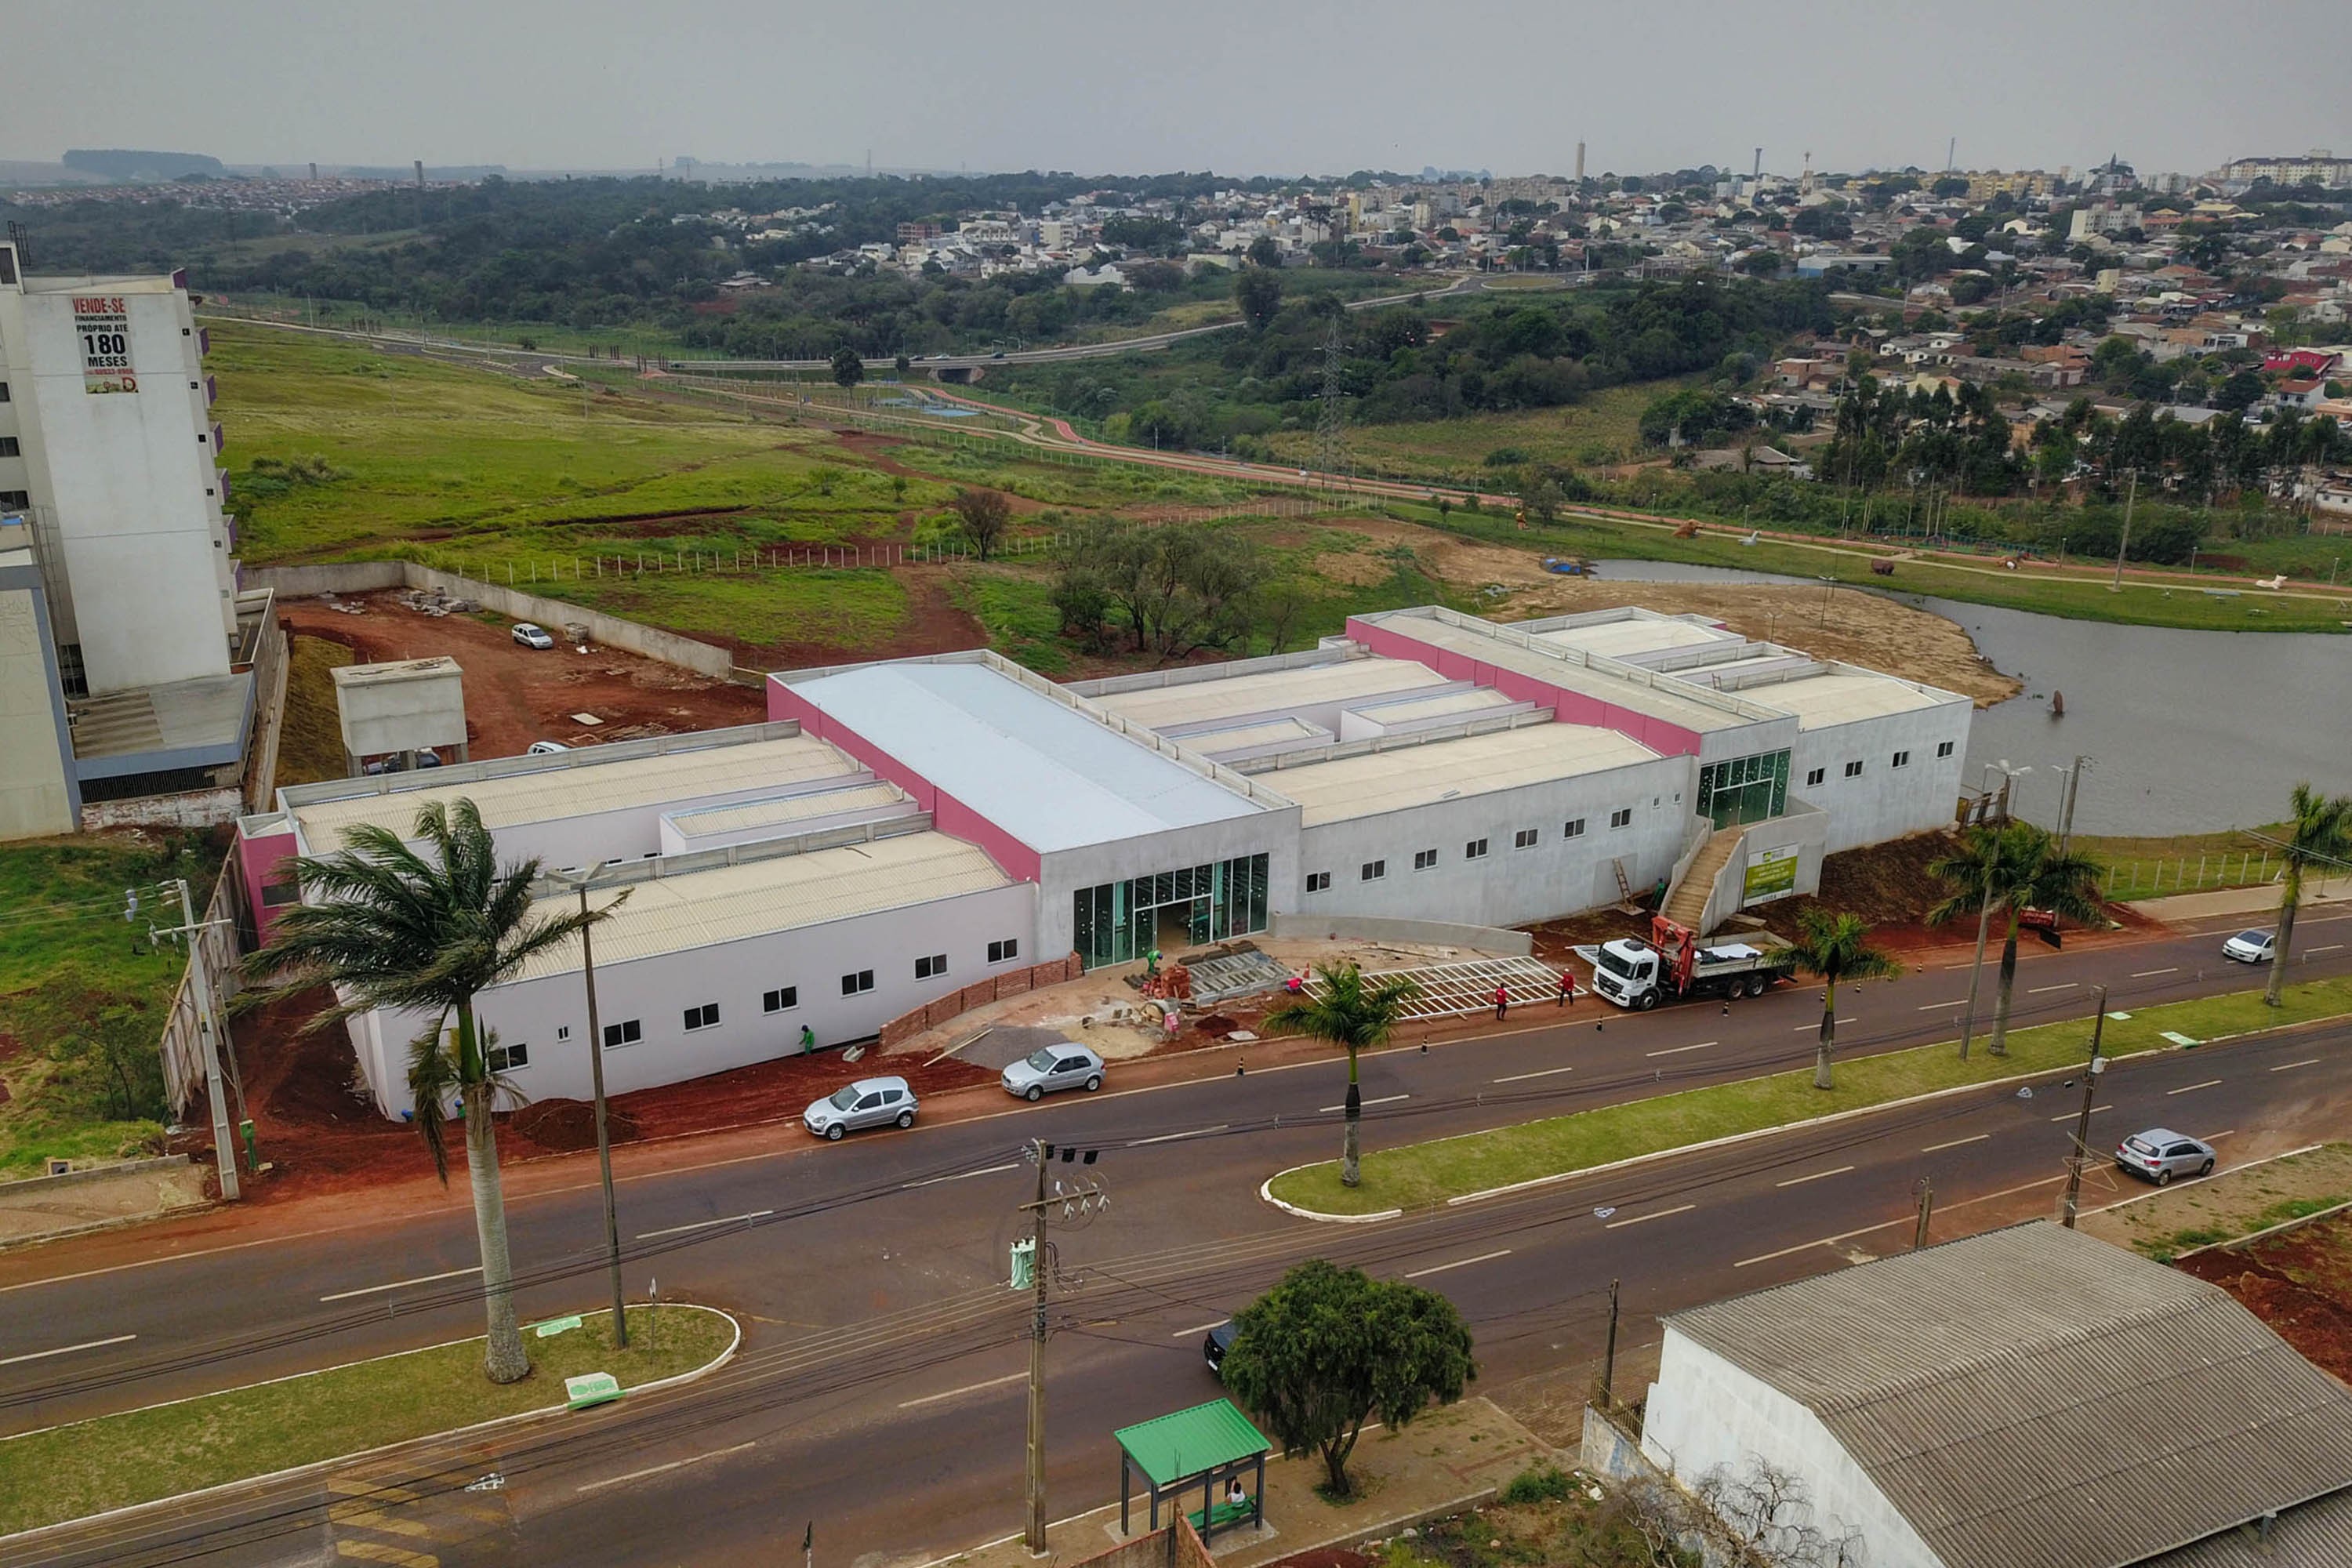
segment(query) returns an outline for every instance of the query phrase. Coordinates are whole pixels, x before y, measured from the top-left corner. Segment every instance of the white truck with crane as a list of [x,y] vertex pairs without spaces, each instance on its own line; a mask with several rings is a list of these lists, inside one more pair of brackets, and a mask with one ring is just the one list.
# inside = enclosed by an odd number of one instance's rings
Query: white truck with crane
[[1793,952],[1788,942],[1763,930],[1705,942],[1693,931],[1662,914],[1654,916],[1651,941],[1630,938],[1609,941],[1599,948],[1593,968],[1592,989],[1604,999],[1627,1009],[1649,1010],[1664,1000],[1702,995],[1756,996],[1775,982],[1789,977],[1794,970]]

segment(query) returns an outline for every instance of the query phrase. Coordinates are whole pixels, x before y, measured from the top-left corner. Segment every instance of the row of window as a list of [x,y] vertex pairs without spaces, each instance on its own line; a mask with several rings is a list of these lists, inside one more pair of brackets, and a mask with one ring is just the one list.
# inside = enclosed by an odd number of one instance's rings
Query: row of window
[[[1843,776],[1849,779],[1862,776],[1865,763],[1861,760],[1849,760],[1843,764]],[[1895,769],[1907,767],[1912,760],[1909,750],[1898,750],[1891,755],[1889,766]],[[1813,768],[1806,775],[1806,787],[1818,787],[1825,781],[1826,768]],[[1951,741],[1938,742],[1936,755],[1938,760],[1951,757],[1957,744]]]
[[[1360,868],[1360,881],[1383,880],[1387,873],[1385,858],[1364,861]],[[1540,840],[1539,829],[1529,827],[1514,831],[1514,848],[1526,849],[1537,847]],[[1419,871],[1433,869],[1439,863],[1439,851],[1433,847],[1414,852],[1413,869]],[[1309,893],[1328,891],[1331,884],[1331,872],[1318,871],[1307,874],[1305,890]],[[1489,838],[1482,837],[1465,842],[1463,858],[1474,860],[1486,857],[1489,849]],[[1588,826],[1585,817],[1565,821],[1560,834],[1564,840],[1583,837]],[[1610,828],[1622,829],[1630,826],[1633,817],[1632,808],[1621,808],[1611,813]]]
[[[643,1037],[641,1020],[630,1019],[604,1026],[604,1047],[613,1050],[639,1043]],[[722,1020],[719,1003],[708,1002],[683,1010],[683,1030],[692,1033],[718,1026]],[[762,1015],[773,1015],[798,1007],[797,985],[764,990],[761,998]],[[875,971],[868,968],[841,975],[841,993],[845,997],[864,994],[876,989]],[[917,981],[942,978],[949,973],[946,954],[919,955],[913,964]],[[1006,938],[988,943],[988,962],[992,964],[1012,960],[1019,955],[1019,939]],[[568,1029],[559,1027],[558,1038],[568,1037]],[[520,1045],[509,1049],[517,1052],[528,1048]],[[518,1057],[513,1065],[523,1065]]]

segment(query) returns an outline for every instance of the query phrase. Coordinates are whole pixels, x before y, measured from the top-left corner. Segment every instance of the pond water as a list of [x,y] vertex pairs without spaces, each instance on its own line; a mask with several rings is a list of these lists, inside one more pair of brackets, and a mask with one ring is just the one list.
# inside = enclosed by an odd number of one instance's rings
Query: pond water
[[[2074,827],[2083,833],[2150,835],[2209,831],[2277,820],[2294,784],[2304,779],[2332,794],[2352,789],[2352,637],[2194,631],[2083,621],[1898,593],[1887,595],[1957,622],[1998,668],[2026,682],[2021,695],[1975,715],[1965,780],[1979,785],[1990,763],[2033,770],[2019,778],[2012,798],[2020,816],[2054,826],[2061,783],[2057,771],[2081,753],[2095,758],[2078,795]],[[1599,563],[1602,580],[1802,584],[1809,579],[1681,563],[1613,560]],[[2053,689],[2064,693],[2065,717],[2051,716]]]

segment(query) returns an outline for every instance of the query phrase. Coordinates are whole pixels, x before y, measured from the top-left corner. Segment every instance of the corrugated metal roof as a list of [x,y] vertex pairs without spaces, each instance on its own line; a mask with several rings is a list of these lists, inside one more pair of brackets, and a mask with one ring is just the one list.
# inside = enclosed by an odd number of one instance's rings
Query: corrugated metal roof
[[1670,1315],[1667,1325],[1810,1407],[1949,1568],[2121,1568],[2256,1516],[2352,1484],[2352,1394],[2303,1358],[2219,1288],[2046,1222],[2034,1222]]
[[1616,731],[1548,721],[1487,734],[1403,745],[1333,761],[1306,763],[1259,775],[1302,807],[1302,826],[1307,826],[1432,804],[1451,795],[1474,795],[1654,760],[1658,753]]
[[[1752,701],[1797,715],[1801,730],[1815,730],[1864,720],[1934,707],[1948,700],[1923,692],[1895,679],[1881,675],[1829,673],[1740,688],[1737,694]],[[1674,672],[1679,677],[1704,683],[1701,670]]]
[[669,820],[678,832],[689,837],[802,822],[815,817],[912,804],[911,797],[886,780],[751,802],[672,814]]
[[310,852],[325,855],[343,847],[343,833],[363,823],[380,823],[405,836],[425,804],[471,798],[492,830],[630,807],[688,802],[762,786],[782,787],[827,776],[860,773],[859,765],[823,741],[799,736],[606,762],[585,751],[577,765],[519,775],[316,802],[292,807]]
[[1239,1459],[1268,1452],[1272,1445],[1228,1399],[1220,1399],[1114,1431],[1113,1436],[1155,1487],[1162,1487]]
[[[610,919],[596,927],[594,942],[600,966],[835,921],[1013,884],[978,847],[945,834],[922,832],[637,883]],[[567,943],[541,954],[517,978],[526,980],[574,972],[580,967],[577,943]],[[557,896],[536,906],[551,915],[577,908],[572,897]]]
[[1104,694],[1092,699],[1099,707],[1160,731],[1210,720],[1336,703],[1382,693],[1446,684],[1445,678],[1421,662],[1384,658],[1360,658],[1238,677],[1190,680],[1166,687]]
[[2153,1557],[2134,1568],[2342,1568],[2352,1563],[2352,1489],[2345,1489],[2280,1513],[2265,1536],[2252,1526],[2235,1527],[2190,1546]]
[[794,691],[971,810],[1035,850],[1055,851],[1253,815],[1265,808],[1241,793],[978,662],[910,662],[867,666],[794,684]]

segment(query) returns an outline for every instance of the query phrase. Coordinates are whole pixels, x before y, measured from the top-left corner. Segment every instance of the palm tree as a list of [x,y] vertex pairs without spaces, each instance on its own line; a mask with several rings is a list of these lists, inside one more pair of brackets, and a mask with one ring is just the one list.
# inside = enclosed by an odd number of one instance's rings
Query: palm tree
[[2000,854],[2004,841],[1997,826],[1979,826],[1965,829],[1953,851],[1929,863],[1927,870],[1954,889],[1948,897],[1927,910],[1926,922],[1936,926],[1959,918],[1973,908],[1979,918],[1971,979],[1959,1047],[1960,1059],[1969,1058],[1993,904],[2006,885],[2009,868]]
[[2000,858],[2007,864],[2004,884],[1994,895],[1994,908],[2006,913],[2006,935],[2000,966],[1994,1024],[1988,1044],[1989,1055],[2006,1056],[2005,1039],[2013,1001],[2019,939],[2023,913],[2030,909],[2043,910],[2060,917],[2090,923],[2104,918],[2096,889],[2105,868],[2097,859],[2076,851],[2061,851],[2053,836],[2033,824],[2014,820],[2001,829]]
[[2281,847],[2285,864],[2280,879],[2281,902],[2272,972],[2264,996],[2267,1005],[2281,1005],[2283,985],[2306,868],[2315,866],[2341,868],[2352,845],[2352,796],[2322,797],[2305,782],[2296,784],[2292,793],[2288,836]]
[[1271,1033],[1308,1037],[1341,1047],[1347,1052],[1348,1067],[1341,1176],[1342,1184],[1351,1188],[1360,1184],[1360,1100],[1358,1061],[1360,1050],[1376,1047],[1388,1039],[1406,1004],[1420,993],[1418,985],[1409,978],[1392,976],[1369,980],[1353,961],[1316,966],[1322,983],[1318,994],[1306,994],[1266,1016],[1263,1024]]
[[268,986],[256,999],[268,1000],[322,984],[335,988],[337,1002],[304,1025],[307,1032],[380,1009],[431,1015],[432,1024],[411,1043],[409,1078],[415,1121],[444,1184],[447,1184],[446,1107],[454,1098],[462,1119],[488,1314],[485,1371],[493,1383],[514,1383],[531,1370],[517,1326],[492,1112],[516,1093],[489,1063],[494,1036],[477,1026],[476,995],[516,975],[529,960],[609,916],[608,908],[538,918],[531,913],[531,886],[541,873],[537,858],[499,867],[492,839],[470,799],[423,806],[410,836],[425,847],[421,854],[390,828],[370,824],[346,831],[344,852],[289,863],[305,900],[280,913],[268,943],[246,961],[247,973]]
[[1825,981],[1824,1011],[1820,1031],[1813,1087],[1825,1091],[1833,1088],[1832,1063],[1835,1042],[1836,989],[1839,980],[1891,977],[1900,967],[1891,957],[1866,943],[1870,927],[1857,915],[1848,912],[1832,913],[1818,906],[1808,906],[1798,911],[1799,935],[1792,946],[1796,964]]

